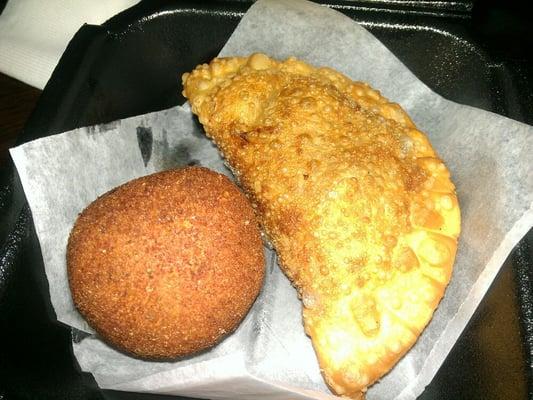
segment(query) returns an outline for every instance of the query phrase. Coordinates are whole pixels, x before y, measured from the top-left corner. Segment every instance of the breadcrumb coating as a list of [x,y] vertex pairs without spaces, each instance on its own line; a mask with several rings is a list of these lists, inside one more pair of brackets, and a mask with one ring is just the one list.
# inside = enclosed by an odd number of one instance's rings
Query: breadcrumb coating
[[79,216],[70,235],[67,250],[67,263],[70,287],[75,305],[91,326],[108,342],[118,348],[141,358],[156,359],[170,359],[191,354],[211,347],[235,329],[247,313],[259,293],[264,275],[264,253],[258,224],[247,198],[227,177],[204,168],[189,167],[161,172],[133,180],[103,195],[88,206]]
[[213,139],[251,200],[264,230],[278,253],[281,266],[296,287],[303,302],[304,328],[312,340],[325,381],[335,393],[352,398],[361,397],[366,388],[388,372],[415,342],[431,318],[451,277],[460,226],[460,210],[450,174],[423,133],[419,131],[399,105],[390,102],[365,83],[355,82],[328,67],[316,68],[294,58],[279,62],[263,54],[255,54],[248,57],[218,58],[183,76],[184,92],[209,137]]

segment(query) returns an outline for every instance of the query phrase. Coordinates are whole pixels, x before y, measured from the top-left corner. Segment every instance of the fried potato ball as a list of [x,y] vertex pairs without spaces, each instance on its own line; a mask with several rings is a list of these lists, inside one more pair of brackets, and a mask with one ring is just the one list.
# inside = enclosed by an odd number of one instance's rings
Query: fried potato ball
[[259,228],[252,208],[243,193],[225,176],[201,167],[186,167],[157,173],[133,180],[99,197],[80,214],[70,234],[67,250],[67,265],[72,298],[78,310],[102,338],[117,348],[142,358],[153,359],[170,359],[195,353],[211,347],[236,328],[250,309],[262,286],[265,262]]

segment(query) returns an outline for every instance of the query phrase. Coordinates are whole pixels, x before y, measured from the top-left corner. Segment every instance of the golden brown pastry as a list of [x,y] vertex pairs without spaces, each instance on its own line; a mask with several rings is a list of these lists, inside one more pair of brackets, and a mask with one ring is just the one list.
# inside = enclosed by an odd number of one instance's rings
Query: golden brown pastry
[[431,318],[450,279],[460,227],[460,214],[456,194],[447,169],[435,153],[428,140],[398,105],[389,102],[365,83],[355,82],[329,68],[316,68],[293,58],[280,62],[260,53],[248,57],[222,58],[197,67],[192,73],[183,75],[184,92],[209,137],[214,140],[252,201],[263,227],[279,255],[281,266],[298,290],[304,305],[303,313],[305,329],[312,340],[325,380],[335,393],[356,398],[391,368],[413,344]]
[[107,193],[89,205],[80,215],[70,235],[67,251],[67,262],[70,286],[74,303],[88,322],[103,338],[116,347],[140,357],[152,359],[169,359],[197,352],[212,346],[235,329],[246,314],[260,291],[264,274],[264,253],[258,225],[253,211],[247,199],[227,177],[204,168],[191,167],[183,169],[165,171],[131,181]]

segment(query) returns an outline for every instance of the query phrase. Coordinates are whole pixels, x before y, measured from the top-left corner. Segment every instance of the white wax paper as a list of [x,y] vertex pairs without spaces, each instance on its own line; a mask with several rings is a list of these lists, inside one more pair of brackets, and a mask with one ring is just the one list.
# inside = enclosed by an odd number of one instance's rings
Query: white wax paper
[[[203,398],[230,399],[282,399],[331,398],[331,394],[323,382],[309,338],[304,333],[301,321],[301,306],[291,285],[277,266],[274,252],[267,250],[267,272],[262,293],[239,329],[210,351],[175,362],[148,362],[135,359],[114,350],[98,339],[73,307],[66,276],[65,249],[69,232],[79,212],[99,195],[130,179],[170,167],[195,163],[229,174],[214,147],[204,136],[186,105],[100,126],[78,129],[28,143],[11,150],[30,206],[43,255],[52,301],[58,320],[87,333],[74,335],[74,352],[83,370],[92,372],[101,387],[110,389],[184,395]],[[435,374],[481,300],[509,252],[533,224],[533,173],[530,160],[533,153],[533,127],[494,114],[445,100],[423,84],[370,33],[340,13],[305,1],[260,0],[251,7],[220,54],[228,56],[263,52],[280,59],[295,56],[315,65],[333,67],[355,80],[366,81],[406,109],[420,129],[427,133],[437,151],[449,167],[456,186],[462,212],[462,232],[452,281],[433,319],[416,344],[391,372],[368,391],[368,399],[411,399],[420,394]]]

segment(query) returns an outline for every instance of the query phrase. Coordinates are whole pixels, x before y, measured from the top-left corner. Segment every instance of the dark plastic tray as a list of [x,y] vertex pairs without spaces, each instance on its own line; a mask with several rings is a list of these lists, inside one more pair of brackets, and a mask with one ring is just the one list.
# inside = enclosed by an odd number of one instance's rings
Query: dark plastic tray
[[[201,62],[206,62],[217,54],[251,3],[242,1],[184,2],[152,1],[142,3],[113,18],[101,26],[84,26],[72,40],[43,93],[18,143],[78,127],[104,122],[161,109],[182,103],[180,75]],[[533,123],[533,77],[530,54],[531,37],[523,34],[524,17],[512,9],[493,2],[478,7],[467,1],[398,1],[336,1],[332,6],[364,25],[398,56],[418,77],[438,93],[452,100],[496,112],[527,123]],[[28,209],[14,168],[10,165],[0,172],[0,343],[0,399],[100,399],[104,398],[167,399],[167,396],[146,395],[99,390],[91,376],[80,372],[71,351],[71,334],[69,329],[54,322],[39,248]],[[426,389],[420,399],[532,399],[533,320],[531,247],[533,235],[531,231],[507,260],[484,300],[432,383]]]

